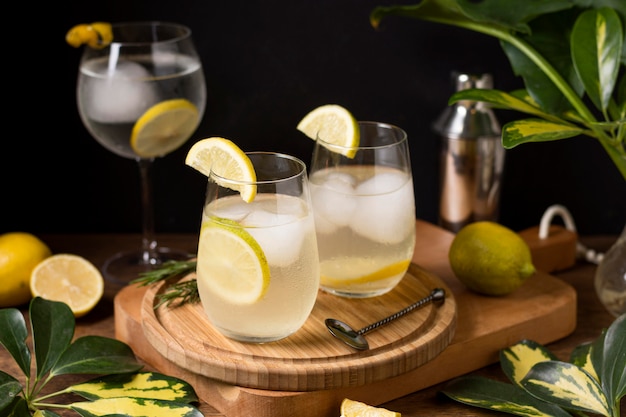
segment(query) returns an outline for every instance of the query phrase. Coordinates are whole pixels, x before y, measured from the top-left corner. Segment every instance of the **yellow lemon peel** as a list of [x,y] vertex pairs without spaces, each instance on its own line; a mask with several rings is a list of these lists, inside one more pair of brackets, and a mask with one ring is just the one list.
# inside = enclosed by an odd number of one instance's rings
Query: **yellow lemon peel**
[[113,39],[112,27],[110,23],[104,22],[94,22],[90,24],[78,24],[71,28],[67,33],[65,38],[67,43],[73,47],[77,48],[85,44],[94,49],[100,49],[109,45]]

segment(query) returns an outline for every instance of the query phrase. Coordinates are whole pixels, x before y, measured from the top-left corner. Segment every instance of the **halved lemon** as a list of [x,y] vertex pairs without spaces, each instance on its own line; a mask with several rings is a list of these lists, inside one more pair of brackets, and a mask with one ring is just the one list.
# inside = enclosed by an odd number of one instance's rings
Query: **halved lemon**
[[247,202],[253,201],[256,195],[256,185],[251,183],[256,182],[256,174],[252,163],[246,154],[235,144],[231,141],[227,139],[219,137],[210,137],[196,142],[189,150],[186,157],[185,163],[208,177],[211,171],[215,172],[218,176],[239,182],[239,184],[222,184],[240,192],[242,199]]
[[99,270],[89,261],[81,256],[70,254],[55,254],[41,261],[33,270],[31,274],[30,287],[33,297],[38,296],[48,300],[63,302],[68,305],[76,317],[80,317],[86,314],[94,308],[103,296],[104,286],[103,278]]
[[401,413],[388,410],[384,408],[371,406],[365,403],[345,398],[341,404],[340,411],[342,417],[401,417]]
[[195,105],[186,99],[170,99],[158,103],[149,108],[136,122],[131,133],[130,145],[138,156],[148,158],[162,156],[175,150],[185,143],[197,128],[199,120],[199,112]]
[[[366,271],[371,269],[369,262],[363,263],[351,262],[348,271],[341,265],[337,265],[339,270],[333,271],[331,266],[337,263],[329,263],[321,268],[326,272],[321,275],[320,281],[322,285],[327,285],[332,287],[336,287],[369,283],[379,281],[390,278],[406,271],[411,260],[403,260],[388,265],[374,272],[366,273],[360,271]],[[350,275],[345,274],[347,271]]]
[[198,274],[208,280],[206,285],[215,293],[232,304],[243,305],[253,304],[263,297],[269,285],[270,279],[270,271],[266,257],[260,245],[246,230],[235,222],[222,219],[215,219],[215,221],[203,224],[199,241],[197,270]]
[[113,39],[112,28],[111,24],[107,22],[95,22],[90,24],[78,24],[71,28],[66,34],[66,42],[70,45],[76,48],[86,44],[90,47],[96,49],[100,49],[105,47],[111,43]]
[[354,117],[348,110],[341,106],[333,104],[321,106],[311,111],[298,123],[297,129],[313,140],[322,139],[322,144],[326,143],[335,146],[328,148],[335,152],[340,153],[350,158],[354,157],[360,142],[360,133],[357,121]]

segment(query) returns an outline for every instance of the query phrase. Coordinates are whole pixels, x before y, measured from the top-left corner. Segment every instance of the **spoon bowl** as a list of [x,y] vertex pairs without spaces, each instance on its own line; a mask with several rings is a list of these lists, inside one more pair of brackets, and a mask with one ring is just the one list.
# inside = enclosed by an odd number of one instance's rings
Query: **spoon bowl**
[[331,334],[352,348],[359,350],[366,350],[370,348],[364,334],[390,322],[430,302],[435,302],[440,305],[445,299],[445,291],[441,288],[434,288],[428,296],[381,320],[364,327],[358,331],[354,330],[351,326],[344,322],[333,318],[326,318],[325,323]]

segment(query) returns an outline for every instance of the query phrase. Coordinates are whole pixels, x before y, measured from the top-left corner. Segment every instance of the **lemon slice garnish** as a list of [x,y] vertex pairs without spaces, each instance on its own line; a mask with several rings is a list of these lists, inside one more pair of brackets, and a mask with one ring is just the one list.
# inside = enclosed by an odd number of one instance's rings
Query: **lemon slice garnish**
[[186,142],[196,129],[199,121],[199,114],[195,105],[186,99],[172,99],[157,103],[148,109],[136,122],[131,133],[130,143],[135,153],[141,157],[148,158],[161,156],[170,153]]
[[342,417],[401,417],[401,413],[392,411],[379,407],[375,407],[359,401],[351,400],[346,398],[342,401],[340,411]]
[[199,241],[197,270],[198,276],[205,280],[207,288],[228,302],[239,305],[247,305],[255,303],[263,297],[269,285],[270,279],[270,271],[266,257],[260,245],[246,230],[235,222],[224,219],[215,219],[210,222],[203,224]]
[[186,157],[185,163],[208,177],[211,171],[215,172],[218,176],[239,182],[239,184],[230,183],[226,184],[221,184],[233,189],[239,191],[243,201],[250,202],[256,197],[256,185],[251,183],[256,182],[256,174],[253,166],[247,155],[235,144],[231,141],[227,139],[219,137],[211,137],[196,142],[190,149]]
[[322,138],[324,144],[333,145],[329,149],[335,152],[340,153],[350,158],[355,156],[360,140],[360,133],[357,121],[349,111],[341,106],[332,104],[318,107],[307,114],[297,125],[297,129],[312,139]]
[[104,286],[103,278],[99,270],[89,261],[81,256],[70,254],[55,254],[45,259],[36,266],[31,273],[30,287],[33,297],[38,296],[48,300],[63,302],[69,306],[75,317],[81,317],[93,309],[103,296]]
[[369,262],[362,264],[352,262],[347,272],[351,275],[347,277],[345,267],[340,265],[337,271],[332,271],[332,262],[324,266],[325,273],[322,275],[320,280],[321,284],[333,287],[340,287],[352,285],[363,284],[379,281],[390,278],[406,271],[411,260],[403,260],[388,265],[373,272],[367,273],[362,273],[361,270],[367,270],[371,268]]
[[85,44],[94,49],[100,49],[109,45],[113,41],[112,27],[110,23],[104,22],[95,22],[90,24],[81,24],[73,26],[66,34],[66,42],[70,45],[77,48]]

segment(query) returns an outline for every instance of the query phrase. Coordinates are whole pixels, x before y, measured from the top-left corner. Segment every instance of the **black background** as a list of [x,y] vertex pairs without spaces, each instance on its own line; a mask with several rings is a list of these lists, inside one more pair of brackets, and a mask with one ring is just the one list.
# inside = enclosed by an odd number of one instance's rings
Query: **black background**
[[[497,41],[484,35],[442,25],[403,18],[388,18],[377,31],[370,26],[369,14],[375,6],[393,2],[366,0],[271,1],[210,0],[78,2],[74,0],[28,9],[30,3],[17,6],[23,11],[4,16],[23,29],[11,32],[3,56],[5,80],[4,143],[1,152],[0,232],[18,230],[40,233],[140,232],[139,187],[137,163],[111,154],[93,140],[81,123],[76,109],[75,86],[80,50],[65,44],[65,33],[75,24],[97,21],[158,20],[178,21],[191,27],[204,66],[208,97],[207,108],[200,127],[188,144],[154,164],[154,183],[157,232],[197,232],[206,178],[183,163],[190,144],[204,137],[221,136],[233,139],[243,150],[274,150],[292,153],[308,163],[313,143],[295,129],[302,116],[319,105],[335,103],[345,106],[360,120],[376,120],[401,126],[409,133],[418,218],[437,223],[438,141],[430,126],[445,106],[452,91],[450,71],[492,72],[496,88],[508,91],[522,87],[521,79],[515,78]],[[499,222],[518,231],[538,224],[546,207],[558,203],[568,207],[581,234],[620,233],[626,218],[626,183],[598,143],[583,137],[554,142],[522,145],[507,152]],[[521,116],[511,112],[496,112],[502,124]]]

